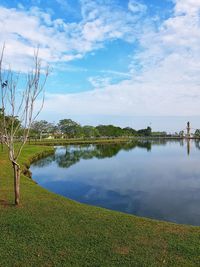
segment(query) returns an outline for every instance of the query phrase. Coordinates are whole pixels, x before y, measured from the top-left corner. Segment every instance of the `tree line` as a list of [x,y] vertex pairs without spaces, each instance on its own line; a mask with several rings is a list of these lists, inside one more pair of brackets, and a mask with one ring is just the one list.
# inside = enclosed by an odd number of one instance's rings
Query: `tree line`
[[134,136],[151,136],[153,130],[149,126],[144,129],[136,130],[130,127],[120,128],[122,127],[111,125],[104,125],[92,126],[88,125],[84,126],[70,119],[62,119],[56,124],[48,122],[45,120],[36,121],[32,124],[30,134],[31,137],[40,139],[49,137],[56,138],[86,138],[109,137],[113,137]]

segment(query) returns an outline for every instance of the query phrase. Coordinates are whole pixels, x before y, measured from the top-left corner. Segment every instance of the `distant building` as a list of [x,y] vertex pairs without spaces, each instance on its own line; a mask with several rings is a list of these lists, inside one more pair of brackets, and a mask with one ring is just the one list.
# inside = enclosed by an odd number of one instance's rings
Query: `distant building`
[[192,137],[191,136],[190,130],[191,132],[190,122],[187,122],[187,126],[186,130],[187,128],[187,133],[186,137],[188,138]]

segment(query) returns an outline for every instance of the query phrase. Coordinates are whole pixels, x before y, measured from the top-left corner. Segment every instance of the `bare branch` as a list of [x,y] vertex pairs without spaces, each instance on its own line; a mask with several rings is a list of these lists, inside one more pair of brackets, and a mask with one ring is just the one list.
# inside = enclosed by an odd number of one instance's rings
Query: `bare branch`
[[[38,116],[43,108],[45,95],[44,90],[45,86],[49,73],[49,67],[47,67],[45,73],[42,72],[41,61],[39,58],[39,47],[34,52],[33,60],[34,64],[33,69],[27,75],[26,80],[24,84],[24,89],[21,90],[22,94],[19,94],[18,86],[18,82],[20,78],[20,74],[15,74],[12,70],[10,66],[7,70],[3,68],[3,59],[4,55],[5,45],[4,45],[1,52],[0,57],[0,79],[1,115],[0,120],[1,124],[0,131],[0,138],[8,148],[9,152],[9,157],[13,165],[15,172],[15,176],[19,178],[19,173],[20,167],[17,161],[18,160],[23,148],[27,141],[30,131],[31,126],[33,122]],[[36,111],[35,108],[35,101],[41,97],[42,102],[41,105]],[[16,191],[19,192],[19,187]],[[14,145],[17,143],[17,146]]]

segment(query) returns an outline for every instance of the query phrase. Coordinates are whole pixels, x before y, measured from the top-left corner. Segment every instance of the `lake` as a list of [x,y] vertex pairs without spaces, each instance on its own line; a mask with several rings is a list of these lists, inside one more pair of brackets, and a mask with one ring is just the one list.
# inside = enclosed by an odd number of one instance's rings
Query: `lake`
[[130,142],[122,144],[86,145],[72,145],[65,147],[57,147],[54,155],[42,159],[31,165],[32,178],[40,185],[48,190],[77,201],[88,204],[106,208],[140,216],[183,224],[200,225],[200,145],[199,141],[189,140],[174,141],[158,140],[156,141],[146,141]]

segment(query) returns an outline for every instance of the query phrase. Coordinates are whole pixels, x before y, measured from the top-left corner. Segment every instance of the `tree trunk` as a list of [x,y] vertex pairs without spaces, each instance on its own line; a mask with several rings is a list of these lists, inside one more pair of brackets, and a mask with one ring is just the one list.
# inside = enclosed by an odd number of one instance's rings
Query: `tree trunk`
[[19,205],[20,195],[20,166],[14,162],[13,162],[14,178],[14,185],[15,201],[15,205]]

